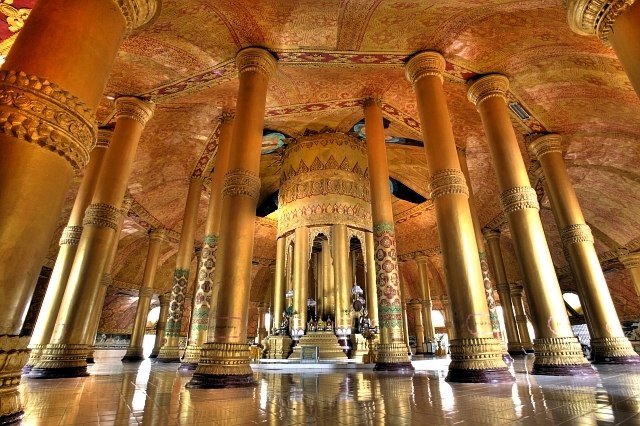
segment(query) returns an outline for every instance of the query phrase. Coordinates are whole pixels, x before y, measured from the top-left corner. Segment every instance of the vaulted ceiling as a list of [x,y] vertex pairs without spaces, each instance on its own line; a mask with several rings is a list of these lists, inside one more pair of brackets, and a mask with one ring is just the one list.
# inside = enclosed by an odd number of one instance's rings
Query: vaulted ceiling
[[[162,226],[170,230],[171,242],[164,245],[156,288],[169,288],[190,175],[208,175],[215,160],[217,118],[224,109],[233,109],[238,85],[234,57],[239,49],[249,46],[264,46],[279,58],[278,70],[269,87],[265,127],[295,137],[310,129],[347,131],[364,116],[357,100],[374,92],[382,97],[390,135],[421,140],[415,95],[404,75],[404,62],[414,52],[427,49],[440,51],[448,62],[444,86],[457,145],[465,149],[481,224],[504,230],[503,246],[510,280],[521,279],[512,251],[510,237],[501,214],[495,177],[479,116],[466,97],[464,81],[478,74],[497,72],[510,77],[510,102],[519,104],[530,118],[512,117],[526,163],[532,165],[523,136],[546,131],[562,134],[568,170],[606,269],[610,287],[618,294],[633,294],[629,280],[614,257],[620,247],[640,248],[640,143],[640,102],[613,52],[596,39],[577,35],[570,31],[561,0],[274,0],[261,2],[240,0],[164,0],[157,20],[122,42],[97,116],[101,124],[112,122],[113,96],[132,95],[150,98],[157,103],[156,113],[143,134],[128,189],[135,202],[126,222],[113,275],[118,285],[134,288],[140,285],[147,245],[146,234],[151,227]],[[416,265],[410,261],[412,253],[439,248],[435,217],[430,200],[418,205],[398,200],[394,201],[399,253],[403,261],[409,297],[418,297]],[[428,173],[423,147],[388,144],[391,176],[420,194],[427,195]],[[275,220],[257,219],[254,255],[257,269],[265,268],[275,256]],[[567,289],[573,286],[548,202],[544,198],[541,216],[556,265]],[[277,189],[279,168],[274,155],[264,155],[262,171],[263,188]],[[260,301],[270,274],[257,272],[251,299]],[[197,241],[202,238],[208,198],[206,190],[201,198]],[[66,223],[77,185],[71,190],[59,223],[60,231]],[[434,279],[443,280],[440,262],[435,257],[429,266]],[[622,317],[640,314],[635,298]],[[55,259],[57,244],[54,238],[48,258]]]

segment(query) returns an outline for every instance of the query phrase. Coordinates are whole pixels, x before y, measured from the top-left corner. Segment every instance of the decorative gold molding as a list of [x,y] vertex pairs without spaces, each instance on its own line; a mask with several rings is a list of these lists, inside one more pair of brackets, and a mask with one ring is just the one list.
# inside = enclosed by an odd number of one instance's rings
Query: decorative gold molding
[[154,228],[149,232],[149,236],[150,242],[156,241],[163,242],[167,240],[166,237],[166,233],[164,228]]
[[113,135],[113,130],[106,128],[99,128],[97,132],[97,137],[96,148],[102,148],[107,149],[110,143],[111,139]]
[[124,17],[126,24],[126,33],[128,33],[147,24],[160,12],[161,0],[112,0],[115,5],[120,9]]
[[467,94],[468,100],[478,107],[483,101],[492,97],[501,97],[506,103],[507,97],[507,93],[509,89],[509,81],[506,76],[499,74],[489,74],[473,80],[470,80],[467,84]]
[[83,226],[79,225],[73,226],[66,226],[63,231],[58,245],[73,245],[77,246],[79,243],[83,229]]
[[529,149],[538,160],[543,156],[552,153],[558,153],[562,154],[562,140],[560,135],[552,133],[549,134],[541,135],[534,138],[530,141]]
[[115,100],[115,119],[126,118],[136,121],[143,126],[152,118],[155,108],[155,104],[152,102],[139,99],[135,97],[120,97]]
[[274,75],[277,70],[277,59],[269,52],[263,48],[253,47],[249,47],[239,51],[236,57],[236,64],[239,74],[242,74],[246,72],[255,72],[261,74],[268,80]]
[[458,194],[462,194],[468,197],[469,193],[465,177],[462,171],[458,169],[442,169],[431,175],[429,184],[430,198],[435,199],[445,195]]
[[54,83],[34,75],[28,75],[22,71],[2,70],[0,74],[0,132],[14,138],[35,144],[57,153],[68,161],[75,170],[82,170],[89,159],[89,153],[95,144],[97,132],[94,113],[80,100]]
[[413,85],[414,85],[421,79],[427,76],[438,76],[442,82],[443,80],[443,74],[446,66],[446,62],[443,56],[439,52],[433,51],[424,51],[418,53],[409,59],[405,67],[405,75],[408,81]]
[[17,336],[1,335],[0,338],[0,417],[7,417],[21,412],[23,408],[18,390],[22,373],[22,369],[26,364],[29,358],[30,351],[27,347],[31,336],[25,336],[21,337]]
[[486,228],[482,228],[482,233],[484,237],[487,241],[495,239],[500,239],[501,235],[501,232],[497,230]]
[[83,222],[83,226],[91,225],[104,228],[110,228],[117,232],[119,226],[120,210],[117,208],[111,205],[103,203],[93,203],[86,209]]
[[450,369],[471,370],[483,370],[506,369],[506,365],[502,359],[503,347],[501,343],[494,338],[465,338],[463,339],[452,339],[450,346],[451,360]]
[[539,210],[539,204],[537,199],[537,195],[534,189],[529,186],[524,186],[522,187],[515,187],[503,192],[500,196],[500,201],[506,215],[507,214],[524,209],[534,209]]
[[261,182],[259,176],[254,172],[244,169],[234,169],[227,172],[224,177],[222,195],[223,193],[223,197],[247,197],[258,200],[260,192]]
[[155,292],[155,289],[150,287],[139,288],[139,297],[152,297]]
[[571,29],[576,33],[582,35],[597,35],[604,43],[608,43],[613,24],[618,16],[625,12],[627,8],[634,4],[636,0],[564,0],[565,7],[567,10],[568,22]]
[[620,261],[626,269],[640,268],[640,252],[636,252],[630,253],[626,252],[622,252],[618,257]]
[[573,224],[564,228],[560,231],[561,239],[565,248],[572,244],[575,244],[583,242],[587,242],[594,243],[594,238],[592,234],[591,230],[589,226],[585,224]]

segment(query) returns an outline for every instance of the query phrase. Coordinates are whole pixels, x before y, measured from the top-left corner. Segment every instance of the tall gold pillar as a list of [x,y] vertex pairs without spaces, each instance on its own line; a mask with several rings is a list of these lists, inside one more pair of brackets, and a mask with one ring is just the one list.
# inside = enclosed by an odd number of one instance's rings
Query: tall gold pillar
[[431,296],[427,265],[427,257],[421,256],[416,258],[416,262],[418,266],[420,281],[419,290],[420,290],[422,310],[422,321],[424,330],[425,340],[427,342],[431,342],[435,340],[435,333],[432,318],[432,307]]
[[273,301],[272,318],[273,324],[272,329],[278,328],[284,311],[285,311],[286,305],[285,292],[286,294],[285,281],[285,267],[286,239],[283,237],[279,237],[276,243],[276,257],[275,272],[273,292]]
[[475,198],[472,188],[465,150],[456,146],[459,161],[461,169],[465,177],[469,193],[468,201],[477,245],[483,279],[483,283],[490,317],[491,325],[494,337],[500,341],[502,340],[502,336],[501,329],[496,308],[496,303],[494,297],[493,284],[486,252],[480,223],[478,217]]
[[363,101],[365,121],[371,196],[371,205],[374,243],[376,278],[379,312],[380,340],[375,371],[412,371],[413,367],[410,362],[403,339],[402,311],[400,280],[397,258],[394,220],[392,209],[388,167],[381,102],[378,97],[369,97]]
[[483,233],[488,245],[490,259],[491,259],[497,283],[497,288],[502,308],[506,331],[508,346],[507,344],[509,354],[514,355],[522,355],[526,353],[520,340],[519,331],[514,312],[511,296],[510,287],[504,265],[500,244],[500,232],[492,230],[485,229]]
[[534,353],[534,349],[529,332],[528,323],[528,319],[526,315],[523,298],[523,285],[516,283],[510,284],[511,297],[514,310],[515,316],[520,342],[527,353]]
[[161,348],[163,346],[165,338],[165,329],[169,311],[169,307],[171,299],[170,293],[166,293],[158,296],[160,307],[159,317],[156,326],[156,334],[153,348],[149,358],[157,358]]
[[568,0],[564,2],[567,8],[569,25],[574,32],[583,35],[595,35],[607,45],[611,46],[623,67],[637,94],[640,95],[640,24],[640,4],[634,0]]
[[566,375],[591,375],[596,373],[583,355],[580,343],[574,335],[569,322],[554,267],[544,234],[539,214],[539,206],[535,190],[531,186],[507,108],[506,95],[509,85],[508,79],[502,75],[494,74],[481,77],[471,82],[468,87],[468,99],[478,107],[493,160],[493,164],[501,194],[501,203],[508,221],[515,247],[516,255],[524,277],[536,335],[534,346],[536,356],[531,374]]
[[631,253],[623,253],[619,255],[619,259],[626,269],[628,270],[636,291],[637,295],[640,295],[640,252],[635,252]]
[[552,210],[577,283],[591,336],[592,360],[596,363],[639,363],[640,359],[622,330],[594,245],[594,239],[589,226],[585,222],[579,203],[567,172],[562,153],[561,137],[555,134],[549,134],[538,137],[531,142],[530,148],[542,166],[544,187],[549,199]]
[[309,298],[308,289],[309,246],[309,239],[308,228],[302,226],[295,229],[295,239],[293,261],[293,302],[294,314],[291,326],[292,337],[295,341],[304,333],[307,322],[307,299]]
[[0,298],[5,305],[0,320],[0,355],[6,360],[0,369],[4,379],[0,388],[0,422],[6,423],[19,420],[23,413],[18,391],[21,370],[30,355],[27,349],[29,336],[19,337],[20,331],[69,186],[75,174],[85,167],[96,138],[95,113],[118,48],[124,35],[130,30],[147,22],[155,14],[156,0],[137,0],[121,5],[110,0],[83,1],[73,0],[64,2],[41,2],[35,5],[0,70],[0,95],[4,100],[0,109],[0,187],[7,189],[0,193],[1,238],[0,243]]
[[84,227],[50,343],[43,350],[40,359],[31,371],[30,378],[75,377],[87,375],[86,366],[87,344],[91,314],[99,291],[105,265],[117,232],[120,213],[120,209],[140,137],[146,123],[153,116],[154,104],[131,97],[121,97],[116,100],[116,127],[100,173],[100,178],[94,193],[91,205],[87,208],[83,222]]
[[424,328],[422,318],[422,303],[418,301],[410,304],[411,308],[413,312],[415,328],[417,349],[416,350],[416,354],[425,354],[425,339]]
[[109,287],[112,283],[112,279],[111,274],[113,265],[117,252],[124,221],[133,202],[132,197],[124,197],[120,211],[115,237],[111,244],[111,248],[106,261],[100,285],[96,297],[89,314],[90,316],[86,343],[88,347],[87,354],[87,364],[94,363],[94,346],[103,308],[105,298]]
[[180,351],[179,344],[180,332],[189,279],[191,262],[194,249],[194,240],[197,223],[197,215],[199,208],[201,191],[204,179],[198,176],[191,176],[189,183],[189,187],[185,207],[178,251],[176,258],[176,267],[174,273],[169,314],[166,325],[165,334],[166,340],[157,357],[157,361],[167,363],[180,362]]
[[261,344],[264,339],[266,338],[267,334],[267,330],[265,326],[265,316],[268,310],[268,304],[263,302],[258,304],[257,311],[258,316],[257,321],[257,328],[258,344]]
[[365,232],[366,260],[365,258],[366,272],[366,296],[367,308],[371,327],[375,327],[379,325],[378,320],[379,311],[378,307],[377,286],[376,280],[377,276],[376,268],[373,232]]
[[138,301],[132,334],[130,340],[130,344],[122,360],[133,362],[144,360],[142,343],[144,338],[150,302],[154,292],[153,286],[157,268],[161,245],[164,240],[164,229],[153,229],[149,234],[149,244],[147,258],[144,271],[142,284],[139,290],[139,294]]
[[444,59],[438,52],[420,52],[411,58],[406,66],[406,74],[416,93],[417,101],[430,176],[429,188],[435,208],[448,294],[453,310],[453,325],[456,337],[450,342],[451,360],[447,380],[457,382],[501,382],[514,380],[502,358],[502,345],[493,335],[476,240],[468,199],[468,187],[458,159],[443,86],[443,73],[446,64]]
[[259,172],[267,89],[269,80],[276,71],[277,60],[266,50],[251,47],[241,50],[235,58],[239,76],[239,86],[236,110],[236,122],[243,124],[233,127],[231,150],[228,169],[224,179],[220,234],[214,286],[220,285],[220,292],[225,296],[218,298],[216,314],[210,318],[208,342],[203,345],[200,361],[191,381],[186,386],[190,388],[245,387],[255,385],[249,362],[249,346],[246,341],[247,331],[247,314],[251,283],[252,256],[255,224],[255,212],[260,190]]
[[29,345],[31,352],[23,372],[28,373],[40,357],[41,352],[50,340],[71,269],[76,253],[82,230],[82,222],[86,209],[89,205],[98,181],[99,175],[107,148],[112,135],[112,130],[102,129],[98,131],[98,142],[90,155],[90,160],[85,170],[70,216],[68,223],[64,230],[59,243],[60,247],[47,289]]
[[196,369],[199,360],[202,345],[207,341],[208,329],[211,308],[217,304],[218,288],[213,288],[214,277],[216,264],[221,212],[223,179],[227,171],[231,142],[231,137],[234,114],[226,112],[220,115],[220,129],[218,141],[218,150],[211,178],[210,196],[205,227],[205,232],[202,249],[202,259],[196,281],[194,295],[194,308],[191,313],[191,320],[188,344],[181,365],[181,369]]
[[345,351],[348,350],[348,340],[351,333],[350,300],[351,281],[352,279],[349,268],[348,262],[350,246],[347,231],[347,226],[343,224],[335,224],[332,231],[333,241],[332,240],[333,250],[334,282],[335,306],[335,324],[334,329],[340,344]]
[[326,300],[323,302],[326,317],[325,320],[330,317],[335,324],[337,311],[336,312],[335,284],[336,283],[331,248],[328,240],[321,240],[321,261],[323,269],[323,276],[325,281],[324,285],[325,289],[325,296]]
[[456,338],[455,330],[453,322],[453,317],[450,304],[449,299],[446,295],[441,295],[440,300],[443,308],[443,312],[445,327],[448,337],[449,343]]

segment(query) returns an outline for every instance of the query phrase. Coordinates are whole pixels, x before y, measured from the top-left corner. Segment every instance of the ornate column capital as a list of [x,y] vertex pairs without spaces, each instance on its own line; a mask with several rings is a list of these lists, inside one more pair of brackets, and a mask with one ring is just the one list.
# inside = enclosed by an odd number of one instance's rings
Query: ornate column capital
[[488,74],[476,79],[470,80],[467,84],[467,94],[468,100],[478,107],[486,99],[493,97],[502,97],[506,102],[506,93],[509,89],[509,81],[506,76],[499,74]]
[[382,99],[379,95],[375,94],[369,94],[364,97],[361,101],[361,103],[363,107],[367,107],[373,105],[380,107],[382,106]]
[[117,232],[120,212],[117,208],[109,204],[101,203],[93,203],[86,209],[83,221],[83,226],[91,225],[102,228],[110,228]]
[[83,226],[66,226],[63,231],[58,245],[73,245],[77,246],[80,240],[83,228]]
[[522,187],[515,187],[503,192],[500,196],[500,199],[505,215],[523,209],[532,209],[539,210],[539,204],[535,190],[529,186],[524,186]]
[[221,124],[233,121],[235,117],[235,111],[227,110],[229,111],[224,111],[218,116],[218,120],[220,124]]
[[152,102],[139,99],[135,97],[120,97],[115,100],[115,119],[126,118],[137,121],[139,123],[143,126],[152,118],[154,111],[156,105]]
[[415,260],[417,264],[427,265],[428,258],[426,255],[420,254],[415,257]]
[[439,52],[433,51],[424,51],[416,54],[409,59],[405,67],[405,75],[408,81],[413,85],[414,85],[421,79],[427,76],[438,76],[443,82],[443,74],[446,66],[446,62],[443,56]]
[[582,35],[597,35],[603,42],[608,43],[609,36],[611,32],[612,26],[617,17],[635,2],[635,0],[563,0],[567,13],[568,23],[571,29],[576,33]]
[[553,133],[541,135],[532,139],[529,145],[529,148],[533,155],[539,160],[543,156],[552,153],[562,153],[562,140],[560,135]]
[[560,230],[561,239],[565,247],[570,245],[579,243],[586,242],[594,243],[594,238],[591,231],[590,227],[583,223],[581,224],[573,224],[566,227]]
[[236,57],[236,64],[239,74],[247,72],[255,72],[261,74],[268,80],[274,75],[277,69],[277,60],[270,52],[265,49],[257,47],[248,47],[239,51]]
[[523,293],[524,289],[522,284],[520,283],[510,283],[511,294],[516,296],[521,297]]
[[626,250],[620,250],[618,254],[618,258],[623,265],[627,269],[640,268],[640,252],[629,252]]
[[125,216],[131,208],[134,201],[134,199],[133,198],[129,196],[125,196],[121,204],[120,209],[122,215]]
[[158,297],[160,305],[163,306],[167,306],[170,304],[171,300],[171,293],[163,293],[165,294],[160,294]]
[[242,196],[251,198],[258,200],[260,191],[261,183],[259,176],[255,173],[244,169],[235,169],[228,171],[225,175],[223,185],[223,197],[238,196]]
[[156,290],[150,287],[141,287],[139,290],[139,297],[152,297],[155,291]]
[[96,148],[104,148],[104,149],[108,148],[110,142],[113,135],[113,130],[109,128],[99,128],[97,133],[97,137]]
[[154,228],[149,232],[149,236],[150,242],[159,241],[157,242],[162,242],[166,241],[166,230],[163,228]]
[[483,236],[484,236],[487,241],[496,239],[500,240],[501,232],[498,230],[496,230],[488,228],[483,228],[482,231]]
[[126,32],[129,33],[134,30],[147,24],[160,12],[161,0],[112,0],[115,5],[120,9],[124,17],[126,24]]
[[462,171],[458,169],[441,169],[431,175],[429,184],[430,194],[430,198],[434,199],[446,195],[457,194],[461,194],[468,197],[469,193],[465,177]]

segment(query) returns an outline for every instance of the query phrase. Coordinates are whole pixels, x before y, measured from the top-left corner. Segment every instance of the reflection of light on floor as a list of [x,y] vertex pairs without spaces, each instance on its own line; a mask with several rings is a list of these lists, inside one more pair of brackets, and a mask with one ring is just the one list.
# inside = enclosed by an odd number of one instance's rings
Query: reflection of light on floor
[[260,383],[260,407],[262,410],[266,410],[267,406],[268,396],[268,388],[267,381],[265,380],[261,380]]
[[146,391],[147,384],[149,380],[151,369],[151,362],[147,360],[140,363],[137,374],[135,384],[135,389],[131,404],[132,411],[144,411],[147,394]]

